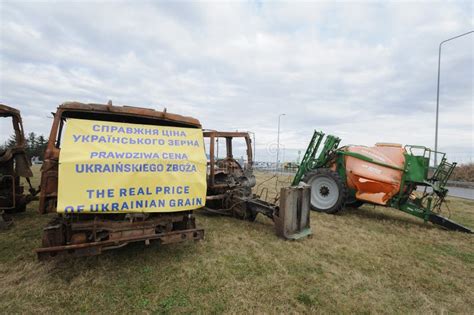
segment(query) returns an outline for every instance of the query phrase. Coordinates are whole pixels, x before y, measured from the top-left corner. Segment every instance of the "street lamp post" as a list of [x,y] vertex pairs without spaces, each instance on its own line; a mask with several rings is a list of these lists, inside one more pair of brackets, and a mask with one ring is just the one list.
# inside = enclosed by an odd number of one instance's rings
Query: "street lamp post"
[[256,147],[255,136],[255,132],[253,132],[249,131],[249,134],[252,134],[253,138],[253,161],[256,162]]
[[[458,38],[469,34],[474,33],[474,31],[471,31],[464,33],[454,37],[448,39],[443,41],[439,44],[439,48],[438,69],[437,90],[437,96],[436,113],[435,134],[435,150],[437,153],[438,149],[438,123],[439,117],[438,119],[439,113],[439,102],[440,80],[440,68],[441,52],[442,44],[446,43],[447,42]],[[437,164],[437,155],[435,152],[434,161],[434,165],[436,168]]]
[[278,170],[279,160],[279,151],[280,129],[280,120],[281,116],[282,116],[286,115],[283,113],[278,116],[278,124],[277,141],[277,152],[276,163],[276,167]]

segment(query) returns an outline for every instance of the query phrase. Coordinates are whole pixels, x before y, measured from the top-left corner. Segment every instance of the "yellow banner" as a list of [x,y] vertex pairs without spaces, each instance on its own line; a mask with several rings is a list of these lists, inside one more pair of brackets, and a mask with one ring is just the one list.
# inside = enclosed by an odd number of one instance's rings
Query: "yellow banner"
[[118,213],[141,212],[171,212],[197,209],[205,205],[206,189],[206,160],[203,137],[201,129],[122,123],[76,119],[67,119],[62,140],[59,162],[59,176],[57,213]]

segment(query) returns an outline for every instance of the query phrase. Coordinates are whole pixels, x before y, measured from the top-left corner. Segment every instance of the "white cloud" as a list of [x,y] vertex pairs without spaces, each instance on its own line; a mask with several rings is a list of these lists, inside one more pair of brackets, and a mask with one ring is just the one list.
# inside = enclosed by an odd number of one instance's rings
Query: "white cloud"
[[[63,101],[104,102],[111,98],[115,103],[151,107],[198,117],[206,128],[256,131],[258,156],[269,159],[266,148],[276,140],[276,126],[278,113],[287,113],[282,119],[282,143],[288,150],[286,158],[295,158],[298,148],[303,149],[315,128],[339,134],[346,142],[368,144],[384,141],[433,145],[437,60],[437,47],[440,41],[473,28],[472,4],[468,2],[408,3],[295,3],[273,2],[203,3],[123,3],[102,2],[81,4],[64,2],[38,3],[0,2],[0,101],[22,109],[26,131],[48,134],[49,122],[45,117]],[[465,37],[443,47],[440,134],[440,148],[473,156],[473,38]]]

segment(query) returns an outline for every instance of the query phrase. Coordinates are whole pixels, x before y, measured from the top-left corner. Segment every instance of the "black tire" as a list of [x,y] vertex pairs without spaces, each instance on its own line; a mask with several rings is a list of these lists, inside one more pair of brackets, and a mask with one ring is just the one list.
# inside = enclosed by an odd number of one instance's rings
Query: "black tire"
[[8,209],[4,211],[5,213],[12,214],[17,213],[21,213],[26,211],[27,204],[24,198],[22,197],[16,199],[16,207],[13,209]]
[[338,173],[326,168],[322,168],[307,173],[302,181],[311,186],[311,209],[320,212],[332,214],[336,213],[342,209],[347,197],[347,188],[345,182],[340,177]]
[[13,224],[13,220],[11,216],[5,213],[0,213],[0,230],[2,230],[10,228]]
[[18,204],[15,210],[15,212],[19,213],[27,211],[26,210],[27,205],[26,201],[22,201],[19,205]]
[[244,202],[242,205],[234,207],[233,211],[233,215],[234,217],[242,220],[246,220],[251,222],[255,221],[258,213],[248,208]]
[[345,206],[351,208],[357,208],[361,207],[364,203],[363,201],[357,200],[353,200],[349,201],[346,201],[346,202]]
[[257,212],[250,210],[248,210],[246,215],[245,220],[252,222],[254,222],[255,221],[258,214]]
[[5,213],[10,214],[21,213],[26,211],[26,203],[22,203],[18,205],[13,209],[8,209],[4,210]]

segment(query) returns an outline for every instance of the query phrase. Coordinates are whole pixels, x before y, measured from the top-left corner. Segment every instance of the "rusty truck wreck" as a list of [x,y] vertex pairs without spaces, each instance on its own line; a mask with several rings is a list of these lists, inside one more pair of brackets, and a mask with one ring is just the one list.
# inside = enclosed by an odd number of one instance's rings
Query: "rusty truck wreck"
[[[305,237],[311,234],[310,221],[310,186],[303,185],[282,188],[278,205],[263,200],[251,190],[256,184],[256,179],[253,173],[253,156],[251,140],[248,132],[225,132],[209,130],[204,130],[204,137],[207,141],[208,170],[206,206],[204,210],[210,213],[231,216],[245,220],[254,221],[259,213],[274,221],[276,235],[286,239],[297,239]],[[234,158],[235,141],[240,139],[246,154],[246,163],[243,159],[239,161]],[[219,158],[219,140],[225,144],[223,158]]]
[[[6,227],[12,224],[12,220],[9,214],[17,212],[22,212],[26,210],[26,206],[34,197],[36,191],[31,185],[30,179],[33,175],[31,169],[31,163],[26,154],[25,148],[26,144],[20,111],[8,106],[0,104],[0,118],[10,118],[12,123],[14,134],[12,140],[14,140],[13,145],[0,150],[0,211],[1,215],[0,222],[0,227]],[[25,189],[20,180],[23,176],[29,185],[29,194],[25,194]]]
[[[44,229],[42,241],[42,247],[36,250],[40,259],[61,254],[71,254],[77,256],[96,255],[106,250],[122,247],[132,242],[143,242],[148,245],[152,240],[156,240],[161,244],[175,243],[190,240],[198,240],[203,238],[204,230],[196,228],[194,213],[190,211],[122,213],[59,213]],[[201,129],[200,122],[196,119],[150,109],[125,106],[113,106],[110,101],[108,105],[70,102],[60,105],[55,113],[42,168],[41,189],[39,212],[43,214],[57,211],[58,197],[59,160],[62,143],[61,136],[69,118],[74,119],[126,123],[149,126],[163,126]]]

